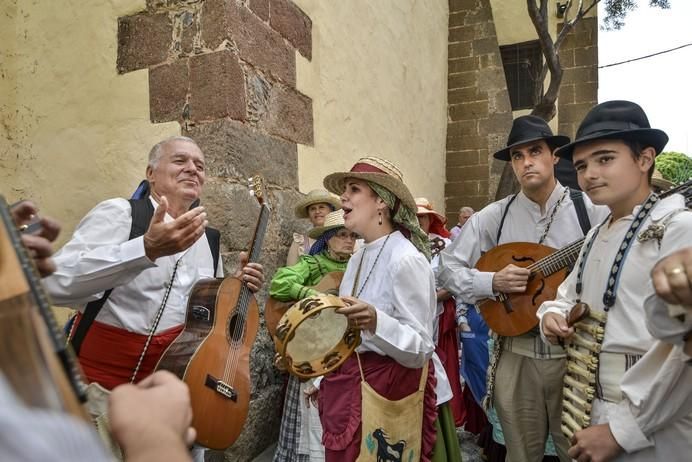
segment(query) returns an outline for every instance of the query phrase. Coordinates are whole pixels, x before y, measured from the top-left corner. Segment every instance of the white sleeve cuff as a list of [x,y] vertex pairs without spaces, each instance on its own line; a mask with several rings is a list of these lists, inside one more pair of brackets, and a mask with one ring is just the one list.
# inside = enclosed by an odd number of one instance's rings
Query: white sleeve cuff
[[132,261],[136,261],[140,259],[145,259],[151,264],[145,266],[155,266],[154,262],[151,262],[146,255],[143,240],[143,236],[139,236],[139,237],[126,241],[120,245],[121,257],[121,261],[126,262]]
[[630,409],[630,403],[627,399],[621,401],[609,416],[609,424],[611,432],[618,443],[627,453],[635,452],[654,445],[652,441],[647,438],[638,425]]
[[473,294],[475,299],[478,300],[486,298],[496,298],[492,288],[492,283],[495,272],[483,272],[477,271],[473,276]]
[[563,310],[559,308],[554,307],[552,308],[547,308],[543,310],[539,309],[537,313],[537,317],[539,318],[539,330],[542,341],[546,344],[550,345],[550,343],[547,339],[544,334],[543,327],[543,321],[545,313],[553,313],[558,314],[566,318],[567,316]]

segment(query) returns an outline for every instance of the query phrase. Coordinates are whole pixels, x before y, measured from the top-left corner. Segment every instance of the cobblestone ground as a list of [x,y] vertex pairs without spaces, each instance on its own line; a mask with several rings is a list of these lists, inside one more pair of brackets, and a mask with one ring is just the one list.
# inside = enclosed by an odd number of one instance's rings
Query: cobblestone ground
[[459,437],[459,441],[462,454],[462,458],[463,462],[481,462],[482,460],[480,448],[476,444],[477,436],[471,433],[467,432],[460,428],[457,428],[457,436]]

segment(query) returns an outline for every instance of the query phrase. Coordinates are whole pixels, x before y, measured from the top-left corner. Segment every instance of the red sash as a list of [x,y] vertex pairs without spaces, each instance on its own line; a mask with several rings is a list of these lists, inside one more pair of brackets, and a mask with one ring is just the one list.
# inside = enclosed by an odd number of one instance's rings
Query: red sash
[[[146,341],[147,335],[133,333],[123,329],[99,322],[94,321],[83,341],[78,359],[83,370],[89,382],[97,382],[106,389],[111,389],[120,384],[129,383]],[[164,351],[175,339],[183,329],[182,325],[167,330],[157,335],[153,336],[138,372],[136,382],[151,374]],[[83,315],[79,313],[75,320],[75,329]]]

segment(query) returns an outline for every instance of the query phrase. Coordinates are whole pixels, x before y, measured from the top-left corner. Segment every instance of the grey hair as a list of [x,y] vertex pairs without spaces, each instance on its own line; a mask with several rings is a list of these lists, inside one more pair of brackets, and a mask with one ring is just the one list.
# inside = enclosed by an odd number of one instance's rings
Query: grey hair
[[469,212],[472,214],[476,212],[470,207],[466,206],[464,206],[459,210],[459,212],[460,214],[465,212]]
[[163,140],[159,142],[153,146],[149,153],[148,160],[148,166],[153,168],[157,165],[162,153],[163,146],[169,143],[176,141],[182,141],[191,143],[199,149],[199,147],[196,142],[192,139],[188,137],[178,135],[176,136],[172,136]]

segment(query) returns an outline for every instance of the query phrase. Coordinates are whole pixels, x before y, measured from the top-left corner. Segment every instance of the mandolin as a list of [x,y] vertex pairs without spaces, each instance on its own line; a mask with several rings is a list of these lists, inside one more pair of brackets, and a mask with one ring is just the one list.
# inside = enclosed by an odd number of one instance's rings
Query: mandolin
[[[257,302],[250,290],[239,278],[230,277],[200,280],[192,288],[188,302],[184,329],[163,354],[155,368],[172,371],[187,384],[190,390],[193,418],[192,425],[197,431],[197,443],[212,449],[222,450],[234,443],[240,434],[247,416],[251,391],[249,360],[250,351],[258,330],[259,314]],[[249,262],[257,262],[269,219],[270,209],[265,199],[262,177],[256,176],[250,179],[251,192],[260,204],[260,212],[249,254]]]
[[[538,325],[537,310],[543,302],[555,299],[559,287],[578,258],[584,239],[584,237],[558,250],[540,244],[525,242],[514,242],[497,246],[486,253],[479,259],[475,267],[482,272],[496,272],[511,264],[521,267],[525,267],[530,270],[526,292],[509,294],[500,293],[496,299],[485,299],[477,303],[481,314],[490,328],[501,336],[516,336],[524,334]],[[684,196],[688,208],[692,200],[692,179],[679,186],[658,195],[663,198],[676,193]]]
[[[283,315],[297,300],[283,301],[270,297],[265,305],[264,316],[267,329],[273,338],[276,334],[276,331],[279,321]],[[309,287],[321,293],[326,293],[334,290],[338,291],[344,273],[340,271],[327,272],[316,285]]]
[[32,261],[21,241],[20,235],[11,216],[7,202],[0,196],[0,302],[0,337],[2,345],[0,349],[0,370],[14,390],[27,406],[66,412],[89,421],[82,404],[86,399],[86,386],[82,379],[82,374],[72,349],[67,345],[63,334],[56,321],[48,298],[44,292]]

